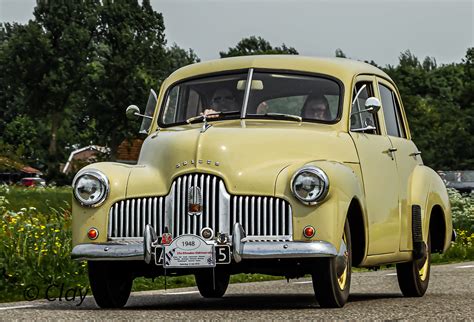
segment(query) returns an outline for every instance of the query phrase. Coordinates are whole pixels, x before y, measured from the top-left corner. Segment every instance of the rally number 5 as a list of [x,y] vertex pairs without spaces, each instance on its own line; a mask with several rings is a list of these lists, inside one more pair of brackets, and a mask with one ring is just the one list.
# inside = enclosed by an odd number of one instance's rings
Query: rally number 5
[[217,262],[222,263],[226,263],[228,260],[228,252],[225,250],[228,250],[224,247],[219,247],[217,250]]

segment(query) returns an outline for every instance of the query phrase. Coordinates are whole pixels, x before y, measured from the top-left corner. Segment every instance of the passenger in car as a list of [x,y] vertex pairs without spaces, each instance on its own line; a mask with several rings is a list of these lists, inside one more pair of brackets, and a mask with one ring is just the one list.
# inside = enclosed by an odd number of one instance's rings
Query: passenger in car
[[329,108],[329,104],[327,100],[324,96],[308,96],[304,104],[300,115],[304,118],[311,119],[323,120],[327,121],[332,119]]
[[202,114],[208,116],[208,118],[217,118],[219,115],[208,115],[219,112],[238,111],[239,109],[236,99],[232,91],[227,88],[220,88],[215,91],[210,102],[211,104],[210,108],[204,110]]

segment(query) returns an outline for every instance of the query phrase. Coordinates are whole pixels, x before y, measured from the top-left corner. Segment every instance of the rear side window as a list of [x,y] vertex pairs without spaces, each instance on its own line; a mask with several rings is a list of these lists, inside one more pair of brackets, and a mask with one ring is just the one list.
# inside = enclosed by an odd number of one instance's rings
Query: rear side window
[[401,137],[405,138],[406,134],[404,129],[401,115],[400,106],[394,92],[387,87],[379,83],[379,88],[381,99],[382,106],[388,135],[397,137]]

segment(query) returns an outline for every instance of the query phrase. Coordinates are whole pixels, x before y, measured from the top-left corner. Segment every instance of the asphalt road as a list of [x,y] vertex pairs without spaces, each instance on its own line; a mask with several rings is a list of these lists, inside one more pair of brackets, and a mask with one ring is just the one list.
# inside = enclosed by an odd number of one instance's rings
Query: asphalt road
[[423,298],[403,298],[399,290],[394,270],[385,270],[374,272],[353,273],[350,300],[343,309],[321,309],[315,300],[309,279],[292,280],[288,283],[282,280],[276,281],[230,285],[223,299],[203,299],[195,288],[186,288],[163,291],[134,292],[123,310],[99,310],[92,297],[87,296],[81,304],[78,297],[73,301],[57,300],[53,301],[41,300],[0,304],[0,319],[108,319],[112,318],[129,319],[184,319],[188,320],[205,319],[277,319],[281,320],[294,319],[302,320],[313,319],[468,319],[474,319],[474,261],[455,264],[433,266],[429,289]]

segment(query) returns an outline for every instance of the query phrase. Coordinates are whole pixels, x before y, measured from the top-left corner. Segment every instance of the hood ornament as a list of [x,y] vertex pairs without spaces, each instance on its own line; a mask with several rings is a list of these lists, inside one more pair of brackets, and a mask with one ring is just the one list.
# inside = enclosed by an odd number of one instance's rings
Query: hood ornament
[[201,188],[197,186],[191,186],[188,190],[188,201],[187,208],[189,217],[190,216],[199,216],[201,215],[203,210],[202,199],[202,195]]

